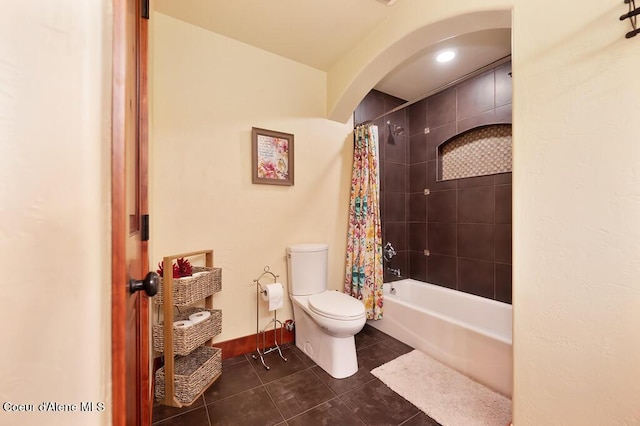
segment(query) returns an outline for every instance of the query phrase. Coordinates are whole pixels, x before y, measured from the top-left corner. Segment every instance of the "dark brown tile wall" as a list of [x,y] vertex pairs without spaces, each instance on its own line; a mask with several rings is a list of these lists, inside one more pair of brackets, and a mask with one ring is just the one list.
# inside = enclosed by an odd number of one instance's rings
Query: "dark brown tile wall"
[[[374,121],[379,127],[381,162],[381,183],[383,242],[390,241],[399,253],[384,267],[400,268],[403,278],[409,277],[511,304],[512,198],[511,173],[444,181],[436,181],[437,163],[436,158],[438,145],[459,133],[480,125],[511,122],[511,63],[506,63],[449,89]],[[353,115],[356,123],[371,120],[402,104],[402,100],[374,90],[367,95]],[[405,127],[403,136],[390,136],[387,120]],[[398,279],[385,273],[385,280]],[[424,195],[424,189],[429,189],[429,195]]]

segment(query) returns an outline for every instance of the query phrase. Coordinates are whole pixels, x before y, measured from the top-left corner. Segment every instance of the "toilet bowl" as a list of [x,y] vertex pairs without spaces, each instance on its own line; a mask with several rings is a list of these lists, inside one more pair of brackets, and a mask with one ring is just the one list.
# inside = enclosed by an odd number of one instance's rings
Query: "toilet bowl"
[[292,300],[300,306],[318,325],[322,329],[327,333],[335,337],[346,337],[353,336],[362,329],[366,320],[366,316],[363,304],[359,301],[341,292],[328,290],[321,293],[308,296],[292,296]]
[[362,302],[338,291],[327,290],[327,276],[328,246],[324,244],[302,244],[288,247],[287,252],[289,279],[289,294],[292,301],[294,313],[296,346],[306,354],[332,377],[340,379],[348,377],[356,373],[358,369],[354,335],[364,327],[366,316]]

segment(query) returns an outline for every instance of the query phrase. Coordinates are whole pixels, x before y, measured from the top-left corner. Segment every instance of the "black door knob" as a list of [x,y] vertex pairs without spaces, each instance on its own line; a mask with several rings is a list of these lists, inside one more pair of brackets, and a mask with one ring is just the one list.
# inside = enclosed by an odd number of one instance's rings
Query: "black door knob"
[[159,275],[155,272],[150,271],[143,280],[130,279],[129,285],[130,293],[134,293],[137,291],[143,290],[146,292],[147,296],[151,297],[157,294],[159,282]]

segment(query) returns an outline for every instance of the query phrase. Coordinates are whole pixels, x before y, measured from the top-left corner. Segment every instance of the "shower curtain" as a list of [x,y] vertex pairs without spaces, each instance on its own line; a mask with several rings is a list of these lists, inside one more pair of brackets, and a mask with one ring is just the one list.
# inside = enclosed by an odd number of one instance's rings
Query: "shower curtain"
[[364,302],[367,319],[381,319],[383,314],[383,294],[382,290],[383,278],[381,221],[379,198],[379,171],[378,138],[377,126],[369,125],[357,126],[354,132],[354,159],[352,172],[348,235],[347,240],[345,292]]

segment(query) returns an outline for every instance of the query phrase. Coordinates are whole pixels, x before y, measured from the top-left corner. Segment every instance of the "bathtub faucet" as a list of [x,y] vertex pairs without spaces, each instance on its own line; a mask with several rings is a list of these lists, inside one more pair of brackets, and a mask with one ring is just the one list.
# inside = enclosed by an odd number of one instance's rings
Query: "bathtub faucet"
[[386,271],[389,273],[397,277],[401,277],[401,275],[400,268],[395,269],[388,267],[387,266]]
[[385,261],[389,262],[397,253],[389,241],[385,246],[383,251],[384,251],[383,257]]

